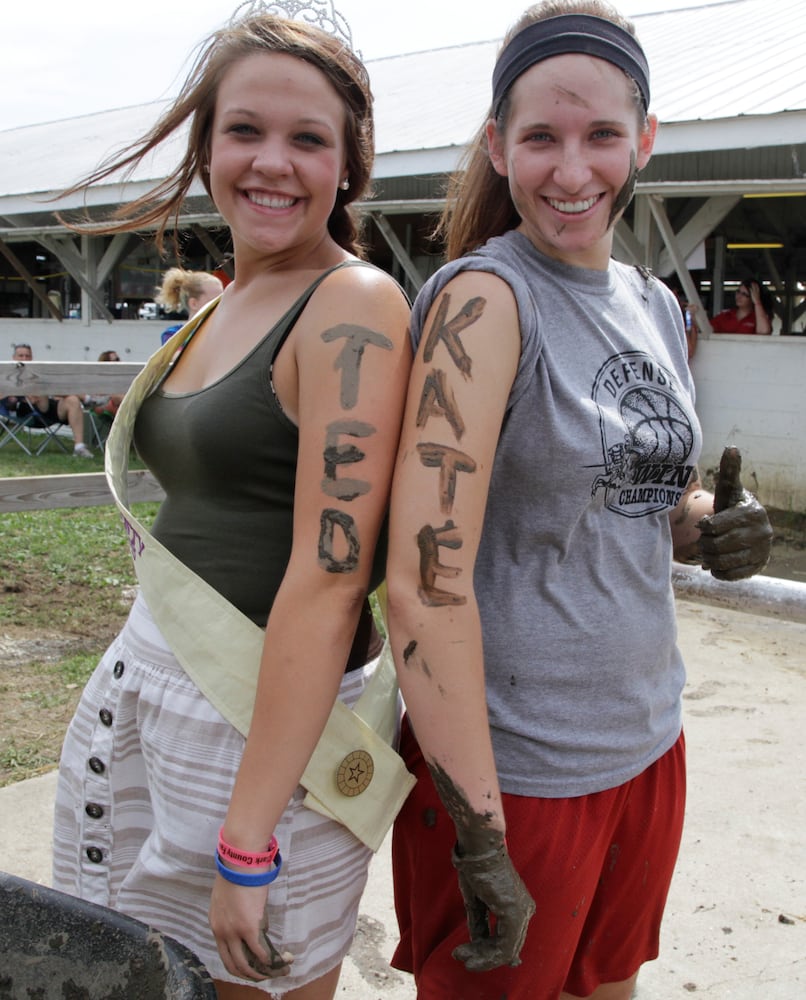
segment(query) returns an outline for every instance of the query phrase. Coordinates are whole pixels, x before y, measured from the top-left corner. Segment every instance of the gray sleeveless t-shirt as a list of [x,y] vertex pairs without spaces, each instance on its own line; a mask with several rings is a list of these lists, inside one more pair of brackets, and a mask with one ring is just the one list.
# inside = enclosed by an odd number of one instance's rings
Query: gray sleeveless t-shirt
[[576,796],[614,787],[642,772],[676,742],[680,732],[684,669],[677,645],[671,570],[672,551],[669,516],[694,471],[702,443],[679,306],[669,290],[646,272],[611,261],[607,271],[592,271],[562,264],[539,253],[523,235],[512,231],[442,269],[424,286],[413,309],[412,336],[416,347],[429,308],[446,282],[460,271],[485,270],[505,279],[516,297],[522,336],[520,359],[498,445],[474,581],[481,614],[491,730],[501,786],[509,794],[552,797]]

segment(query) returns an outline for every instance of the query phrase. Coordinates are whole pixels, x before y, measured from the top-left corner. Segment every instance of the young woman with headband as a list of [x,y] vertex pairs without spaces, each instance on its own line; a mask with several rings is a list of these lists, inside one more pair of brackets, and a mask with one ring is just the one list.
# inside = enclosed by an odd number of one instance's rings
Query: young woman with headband
[[492,109],[450,194],[444,225],[450,261],[424,286],[413,311],[412,336],[417,349],[392,494],[389,573],[390,634],[408,714],[401,751],[419,781],[396,821],[393,850],[396,902],[401,938],[393,964],[414,972],[419,1000],[572,1000],[629,1000],[641,964],[657,956],[659,928],[682,829],[685,781],[681,710],[684,670],[677,644],[670,560],[703,558],[714,574],[733,580],[761,570],[769,553],[770,529],[764,509],[737,485],[720,514],[698,482],[696,464],[701,442],[680,309],[671,292],[648,272],[612,261],[613,231],[652,152],[657,121],[649,114],[649,69],[631,24],[604,2],[546,2],[530,8],[507,36],[493,75]]

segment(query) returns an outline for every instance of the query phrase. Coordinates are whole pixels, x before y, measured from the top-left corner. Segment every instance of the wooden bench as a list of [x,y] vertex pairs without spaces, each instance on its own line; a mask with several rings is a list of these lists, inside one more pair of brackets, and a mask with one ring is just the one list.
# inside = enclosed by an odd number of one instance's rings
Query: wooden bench
[[[12,395],[123,395],[142,367],[140,363],[120,362],[9,362],[0,362],[0,398]],[[0,477],[0,512],[101,505],[113,503],[103,472],[33,477]],[[130,501],[158,501],[164,498],[164,493],[150,473],[142,469],[129,473]]]

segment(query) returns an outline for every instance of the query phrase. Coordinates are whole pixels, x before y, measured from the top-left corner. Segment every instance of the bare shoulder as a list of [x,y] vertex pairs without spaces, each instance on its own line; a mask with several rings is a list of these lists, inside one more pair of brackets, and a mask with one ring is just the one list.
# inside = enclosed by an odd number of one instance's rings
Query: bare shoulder
[[356,343],[378,339],[393,346],[395,355],[408,349],[408,335],[410,308],[405,295],[395,281],[385,272],[370,266],[352,266],[340,268],[327,275],[312,297],[302,317],[296,335],[296,349],[299,353],[308,346],[319,350],[320,346],[346,336]]
[[[346,350],[370,367],[380,364],[384,368],[399,366],[401,357],[410,359],[411,351],[409,337],[410,307],[402,290],[388,274],[372,266],[352,266],[340,268],[328,274],[314,293],[295,331],[294,349],[298,360],[304,359],[306,366],[319,364],[332,365],[333,350]],[[382,349],[370,352],[372,359],[363,355],[370,344]]]
[[[500,276],[488,271],[480,270],[463,270],[450,279],[441,290],[440,295],[449,294],[458,301],[461,297],[467,300],[478,298],[485,300],[480,306],[493,308],[497,311],[502,310],[517,318],[517,307],[515,295],[509,283]],[[499,318],[503,318],[498,312]]]
[[384,314],[390,309],[395,320],[408,315],[410,309],[405,293],[391,276],[377,267],[362,263],[357,263],[352,266],[339,268],[328,275],[322,284],[317,296],[319,303],[327,308],[345,308],[368,311],[374,314]]
[[423,328],[421,341],[427,354],[429,343],[441,338],[461,336],[466,344],[475,343],[477,350],[505,351],[511,357],[519,353],[521,341],[518,310],[515,296],[509,284],[499,276],[486,271],[465,270],[452,277],[442,288],[430,304]]

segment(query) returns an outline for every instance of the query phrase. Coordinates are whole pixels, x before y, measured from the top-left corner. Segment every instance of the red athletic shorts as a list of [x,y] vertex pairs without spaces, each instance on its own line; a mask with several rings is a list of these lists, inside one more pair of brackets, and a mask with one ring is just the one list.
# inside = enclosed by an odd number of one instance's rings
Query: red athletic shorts
[[657,957],[660,924],[678,852],[685,804],[685,748],[683,734],[671,750],[639,776],[617,788],[566,800],[503,795],[509,854],[537,904],[521,955],[522,965],[481,973],[468,971],[450,954],[457,945],[468,940],[465,911],[450,857],[455,838],[454,826],[439,799],[410,728],[404,723],[401,751],[409,768],[419,779],[395,823],[393,842],[394,897],[401,937],[391,965],[414,974],[420,1000],[555,1000],[563,990],[577,997],[587,997],[601,984],[629,979],[644,962]]

